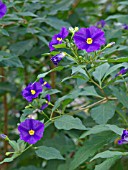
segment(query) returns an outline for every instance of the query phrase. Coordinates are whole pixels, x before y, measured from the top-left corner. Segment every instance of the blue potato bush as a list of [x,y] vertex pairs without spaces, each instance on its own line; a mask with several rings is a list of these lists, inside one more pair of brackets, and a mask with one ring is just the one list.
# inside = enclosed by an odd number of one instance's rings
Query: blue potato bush
[[1,110],[0,139],[0,163],[1,169],[18,170],[66,170],[75,170],[79,169],[94,170],[108,170],[127,169],[128,129],[128,82],[128,56],[127,39],[128,33],[127,8],[128,4],[127,1],[88,1],[81,1],[69,0],[62,1],[56,0],[48,1],[30,0],[22,1],[14,0],[6,1],[2,0],[3,6],[0,6],[1,11],[0,28],[0,74],[0,92],[1,96],[0,103]]

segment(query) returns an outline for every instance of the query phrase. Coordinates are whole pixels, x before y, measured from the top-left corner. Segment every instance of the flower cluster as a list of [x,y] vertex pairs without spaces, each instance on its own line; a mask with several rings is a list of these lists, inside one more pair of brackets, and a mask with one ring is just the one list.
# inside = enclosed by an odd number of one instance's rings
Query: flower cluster
[[[79,31],[78,27],[74,30],[70,28],[69,30],[73,35],[73,41],[78,49],[79,50],[84,50],[88,53],[93,52],[99,50],[101,46],[105,44],[106,42],[104,34],[104,32],[100,29],[95,26],[92,26],[88,28],[81,28]],[[68,30],[64,27],[63,27],[60,32],[60,33],[54,35],[52,38],[51,42],[49,44],[50,51],[51,51],[55,50],[54,45],[61,44],[62,42],[67,43],[63,41],[68,35],[69,34]],[[57,66],[58,64],[66,54],[64,53],[59,53],[51,58],[51,61]],[[104,24],[105,26],[105,21],[102,20],[101,23],[103,28]]]
[[[39,140],[42,138],[44,130],[44,123],[40,122],[39,120],[31,119],[26,119],[23,123],[22,121],[18,127],[18,129],[20,133],[20,139],[25,141],[26,142],[30,144],[34,144]],[[42,78],[41,79],[40,77],[39,82],[30,83],[29,85],[22,90],[22,95],[28,102],[32,102],[34,99],[38,98],[41,93],[42,93],[43,89],[43,87],[47,87],[45,88],[50,89],[51,87],[51,85]],[[50,101],[50,95],[48,94],[45,96],[46,104],[43,104],[40,108],[40,110],[44,110],[49,105]]]

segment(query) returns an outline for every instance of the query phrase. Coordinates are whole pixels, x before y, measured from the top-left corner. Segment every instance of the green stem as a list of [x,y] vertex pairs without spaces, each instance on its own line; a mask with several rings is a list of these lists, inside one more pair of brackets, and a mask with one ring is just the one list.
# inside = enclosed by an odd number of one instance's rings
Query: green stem
[[32,148],[32,144],[28,146],[22,153],[29,149],[31,146]]
[[42,111],[41,113],[46,117],[47,117],[48,120],[50,118]]
[[127,126],[128,126],[128,123],[125,117],[117,110],[116,111],[122,119]]
[[101,92],[106,98],[108,101],[108,96],[107,96],[102,88],[99,84],[94,81],[89,73],[86,68],[84,68],[86,72],[86,73],[90,79],[90,81],[98,87]]

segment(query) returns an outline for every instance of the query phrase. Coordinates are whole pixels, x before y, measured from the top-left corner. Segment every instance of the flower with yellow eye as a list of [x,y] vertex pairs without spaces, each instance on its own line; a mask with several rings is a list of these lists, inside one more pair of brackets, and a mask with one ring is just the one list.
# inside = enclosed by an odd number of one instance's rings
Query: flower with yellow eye
[[61,44],[63,39],[64,39],[68,36],[69,32],[66,27],[62,27],[61,31],[57,34],[55,34],[52,38],[52,39],[49,44],[50,51],[53,51],[55,49],[54,46],[54,45]]
[[20,132],[20,139],[25,141],[26,142],[30,144],[34,144],[43,137],[44,127],[44,123],[40,122],[39,120],[31,119],[26,119],[23,123],[22,121],[18,127],[18,131]]
[[40,93],[41,93],[43,89],[41,84],[38,82],[34,82],[36,83],[31,83],[26,87],[24,87],[26,88],[22,90],[22,95],[28,102],[32,102],[33,99],[38,97]]
[[100,29],[94,26],[92,26],[88,28],[82,28],[78,30],[80,31],[75,32],[73,39],[74,37],[74,41],[76,45],[79,48],[77,49],[86,50],[89,54],[89,52],[93,52],[100,49],[101,46],[105,44],[105,39],[104,32]]

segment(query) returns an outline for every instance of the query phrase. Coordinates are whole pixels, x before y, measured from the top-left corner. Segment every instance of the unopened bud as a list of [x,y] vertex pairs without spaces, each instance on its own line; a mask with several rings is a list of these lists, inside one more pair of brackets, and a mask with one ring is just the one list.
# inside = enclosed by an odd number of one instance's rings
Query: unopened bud
[[79,30],[79,28],[78,27],[72,28],[74,27],[69,27],[69,31],[74,34],[75,32]]
[[114,44],[115,46],[115,42],[110,42],[112,43],[107,44],[106,48],[109,48],[113,46]]
[[74,30],[75,30],[75,32],[79,30],[78,26],[77,28],[76,26]]
[[6,152],[5,155],[8,156],[13,153],[11,152]]
[[4,134],[0,134],[0,138],[1,138],[5,140],[9,141],[9,138]]

